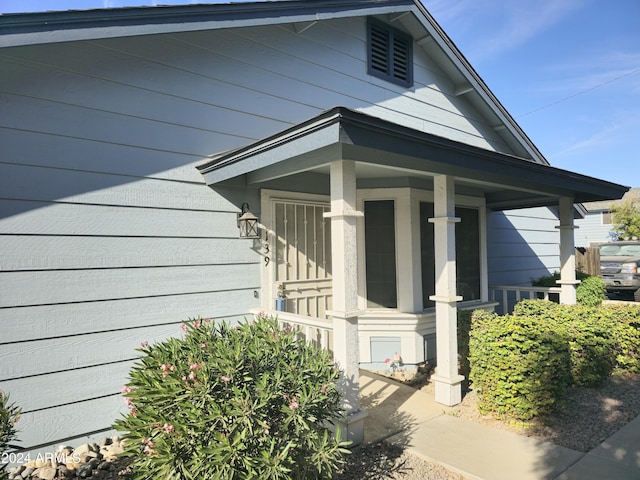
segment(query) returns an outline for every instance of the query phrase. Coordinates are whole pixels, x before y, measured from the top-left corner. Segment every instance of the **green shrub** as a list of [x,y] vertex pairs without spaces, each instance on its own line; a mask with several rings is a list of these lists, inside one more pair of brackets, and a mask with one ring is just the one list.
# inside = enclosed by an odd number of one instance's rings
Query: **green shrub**
[[615,356],[616,342],[614,333],[615,325],[611,322],[604,322],[598,309],[579,305],[559,305],[550,301],[532,300],[526,300],[518,303],[514,309],[514,316],[528,316],[538,323],[543,324],[545,329],[565,339],[570,350],[570,367],[572,383],[579,386],[587,386],[591,387],[600,385],[611,373],[615,364]]
[[605,285],[602,279],[593,275],[582,280],[576,289],[576,298],[578,303],[587,306],[594,307],[600,305],[606,298],[606,290]]
[[571,378],[574,385],[586,387],[595,387],[601,385],[612,373],[615,363],[615,356],[616,344],[613,326],[607,322],[602,322],[593,308],[583,308],[577,306],[562,306],[565,311],[574,312],[575,318],[561,326],[569,342],[571,361]]
[[[542,276],[536,279],[532,279],[531,282],[532,286],[545,287],[556,287],[560,285],[556,282],[560,280],[560,272],[556,271],[549,275]],[[579,270],[576,270],[576,279],[581,281],[589,277],[589,275]]]
[[627,305],[614,304],[610,305],[602,305],[597,311],[599,321],[607,325],[611,330],[614,341],[615,368],[619,370],[634,373],[640,373],[640,305],[626,304]]
[[640,305],[602,305],[595,307],[580,305],[559,305],[553,302],[540,300],[524,300],[516,305],[511,316],[500,316],[477,311],[472,316],[469,348],[470,378],[479,395],[480,410],[493,412],[498,415],[523,420],[551,411],[569,384],[588,387],[598,386],[609,377],[614,369],[640,374]]
[[288,479],[329,478],[341,462],[343,454],[348,453],[326,428],[327,423],[341,415],[341,398],[336,388],[339,375],[327,352],[296,340],[293,332],[280,330],[275,319],[262,317],[234,328],[227,324],[196,320],[185,323],[186,336],[142,348],[143,355],[130,371],[130,381],[123,390],[131,412],[115,423],[117,429],[125,432],[126,454],[133,458],[134,479]]
[[[10,443],[16,439],[17,432],[15,428],[16,423],[20,417],[21,409],[14,404],[9,404],[9,395],[1,391],[0,392],[0,456],[10,447]],[[0,462],[0,479],[5,479],[7,475],[5,468],[7,464],[3,462]]]
[[470,358],[471,370],[470,379],[479,395],[479,409],[484,412],[492,412],[501,417],[508,417],[521,420],[529,420],[535,416],[550,413],[570,382],[569,363],[569,353],[566,339],[531,316],[503,316],[482,314],[474,317],[470,340]]

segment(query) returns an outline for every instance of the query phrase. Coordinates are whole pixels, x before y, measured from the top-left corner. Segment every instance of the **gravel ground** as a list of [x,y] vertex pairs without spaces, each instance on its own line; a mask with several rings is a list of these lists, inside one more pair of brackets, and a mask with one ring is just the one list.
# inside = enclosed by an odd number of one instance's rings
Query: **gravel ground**
[[[640,374],[627,374],[612,377],[599,389],[571,388],[555,415],[527,424],[519,424],[500,421],[488,415],[484,416],[478,412],[475,391],[467,392],[461,404],[453,408],[450,414],[472,421],[550,442],[576,450],[586,452],[595,447],[631,420],[640,414]],[[332,478],[338,480],[464,480],[463,476],[440,465],[425,461],[394,446],[382,442],[354,448],[343,470]],[[428,392],[434,387],[425,375],[407,383]],[[93,476],[94,480],[119,478],[120,468],[110,472],[102,472],[103,476]]]
[[570,388],[555,414],[551,416],[538,419],[528,424],[523,423],[519,424],[500,421],[488,416],[481,415],[476,406],[478,401],[474,392],[469,392],[461,405],[454,407],[454,414],[466,419],[515,432],[583,452],[588,452],[640,414],[640,374],[625,374],[613,376],[599,388]]

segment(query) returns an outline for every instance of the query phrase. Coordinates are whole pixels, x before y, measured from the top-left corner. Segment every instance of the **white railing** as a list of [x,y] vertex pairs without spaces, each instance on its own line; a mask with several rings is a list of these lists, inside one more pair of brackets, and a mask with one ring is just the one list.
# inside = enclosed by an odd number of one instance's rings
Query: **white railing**
[[319,347],[333,352],[333,325],[331,320],[324,318],[320,318],[280,311],[266,311],[262,310],[260,311],[277,318],[279,325],[283,328],[290,328],[297,334],[300,339],[313,344]]
[[531,299],[543,299],[548,300],[552,299],[549,295],[559,295],[561,291],[561,287],[536,287],[524,286],[502,285],[489,286],[490,294],[490,298],[499,303],[503,314],[511,313],[515,304],[521,300],[526,298]]

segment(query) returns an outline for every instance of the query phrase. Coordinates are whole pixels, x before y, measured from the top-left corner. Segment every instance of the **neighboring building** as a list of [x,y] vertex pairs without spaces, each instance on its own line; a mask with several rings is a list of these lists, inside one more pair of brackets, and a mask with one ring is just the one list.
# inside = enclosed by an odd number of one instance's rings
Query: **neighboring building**
[[[613,235],[612,214],[612,206],[617,202],[609,200],[604,201],[588,202],[582,204],[586,211],[586,215],[580,219],[576,219],[575,224],[578,228],[575,233],[575,241],[576,247],[588,247],[615,240]],[[640,188],[631,188],[623,197],[620,201],[626,201],[632,198],[640,198]]]
[[[572,231],[574,203],[621,198],[628,188],[551,167],[421,4],[412,0],[320,0],[134,8],[0,15],[0,189],[1,270],[0,275],[0,386],[25,410],[19,425],[21,446],[31,449],[103,435],[125,406],[119,393],[142,340],[157,341],[179,333],[179,321],[198,315],[237,322],[255,310],[273,311],[279,292],[287,298],[279,318],[299,324],[322,345],[330,345],[348,380],[357,385],[347,395],[349,433],[358,442],[363,419],[357,396],[358,366],[378,368],[397,351],[408,366],[423,361],[437,332],[436,399],[449,405],[460,401],[455,328],[456,308],[491,308],[489,284],[522,284],[551,270],[562,270],[562,302],[575,302]],[[244,204],[260,221],[259,239],[239,238],[238,215]]]

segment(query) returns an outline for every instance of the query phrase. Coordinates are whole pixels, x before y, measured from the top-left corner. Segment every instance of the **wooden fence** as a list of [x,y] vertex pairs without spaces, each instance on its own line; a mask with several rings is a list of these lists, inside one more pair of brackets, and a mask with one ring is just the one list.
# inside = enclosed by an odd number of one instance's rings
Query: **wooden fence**
[[586,248],[582,247],[577,247],[575,250],[575,260],[577,269],[589,275],[596,276],[600,276],[600,256],[598,247],[590,247]]

